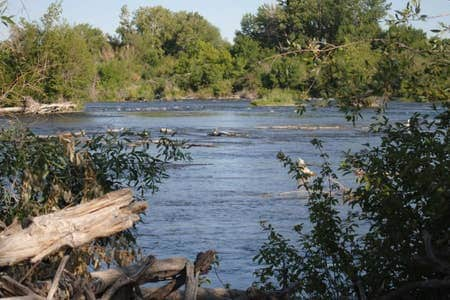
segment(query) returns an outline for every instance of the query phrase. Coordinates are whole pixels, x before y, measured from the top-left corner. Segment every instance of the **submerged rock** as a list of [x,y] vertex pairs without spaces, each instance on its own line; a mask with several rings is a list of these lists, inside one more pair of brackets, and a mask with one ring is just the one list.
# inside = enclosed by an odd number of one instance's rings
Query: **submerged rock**
[[213,132],[208,133],[208,136],[214,136],[216,137],[221,136],[236,137],[243,136],[243,135],[236,132],[220,131],[217,128],[212,131]]
[[160,133],[168,135],[172,135],[172,136],[176,134],[176,130],[168,128],[160,128]]

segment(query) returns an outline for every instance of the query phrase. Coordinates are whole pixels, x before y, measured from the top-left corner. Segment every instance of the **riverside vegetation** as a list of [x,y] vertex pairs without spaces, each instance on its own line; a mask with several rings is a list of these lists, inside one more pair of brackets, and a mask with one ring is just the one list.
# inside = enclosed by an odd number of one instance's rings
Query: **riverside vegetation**
[[[17,106],[24,94],[43,103],[70,101],[80,103],[97,100],[134,100],[241,97],[261,100],[254,103],[265,105],[294,104],[303,99],[320,98],[357,102],[361,105],[370,105],[379,99],[399,98],[417,101],[436,101],[449,99],[449,40],[438,35],[430,37],[423,31],[402,20],[400,12],[383,24],[390,7],[384,0],[306,1],[279,1],[275,4],[261,6],[256,13],[243,16],[240,28],[232,44],[221,37],[218,29],[197,13],[185,12],[173,12],[163,7],[142,7],[131,13],[125,5],[121,11],[119,24],[114,35],[109,35],[88,24],[71,25],[62,18],[61,2],[53,3],[39,21],[30,22],[23,19],[11,25],[10,37],[0,43],[0,106]],[[417,6],[410,5],[403,13],[414,14],[419,18],[425,18]],[[3,23],[11,23],[11,17],[3,16]]]
[[[263,96],[266,103],[287,91],[291,100],[312,97],[334,97],[346,111],[356,113],[373,95],[385,98],[399,97],[428,101],[448,100],[448,39],[429,38],[422,32],[407,25],[411,18],[427,18],[420,14],[420,2],[413,1],[389,21],[387,29],[382,29],[378,22],[387,11],[384,1],[313,1],[280,1],[277,6],[262,6],[256,15],[246,15],[234,44],[230,46],[220,38],[218,31],[197,14],[171,12],[160,7],[138,9],[132,16],[123,8],[118,35],[107,39],[101,32],[86,25],[71,26],[59,21],[60,5],[52,5],[39,23],[22,22],[13,26],[11,39],[2,42],[2,105],[15,105],[23,95],[30,95],[42,101],[104,99],[126,99],[196,95],[230,95],[243,91]],[[238,294],[249,299],[305,298],[336,299],[447,299],[450,292],[450,212],[449,105],[444,103],[430,117],[418,114],[411,117],[408,124],[392,124],[385,118],[371,126],[371,132],[380,135],[380,145],[367,145],[360,151],[346,154],[340,170],[347,175],[356,174],[354,187],[346,188],[339,185],[320,141],[313,140],[323,162],[317,175],[313,175],[284,153],[277,155],[308,196],[309,221],[313,229],[306,231],[301,224],[293,228],[299,242],[290,240],[269,224],[263,224],[269,236],[254,259],[261,264],[256,272],[255,293]],[[182,143],[163,138],[154,143],[148,133],[121,132],[88,136],[69,134],[56,137],[41,137],[18,125],[0,131],[0,206],[4,230],[0,234],[0,247],[10,229],[25,230],[33,226],[33,217],[81,203],[95,203],[98,196],[130,186],[139,193],[154,188],[166,177],[165,166],[172,161],[187,158]],[[133,229],[109,237],[95,240],[81,247],[55,253],[34,264],[26,262],[1,268],[0,294],[12,296],[8,283],[47,296],[46,289],[38,286],[39,281],[50,279],[62,256],[58,273],[64,279],[54,278],[59,298],[72,297],[78,283],[86,298],[100,296],[108,300],[120,287],[133,289],[127,296],[141,297],[134,275],[118,281],[107,291],[92,295],[84,282],[94,275],[88,271],[107,265],[128,265],[141,256],[135,243]],[[179,287],[180,272],[166,288]],[[155,258],[143,260],[143,267],[154,266]],[[163,289],[145,299],[162,298]],[[12,20],[1,11],[2,22],[10,24]],[[353,113],[349,118],[357,123]]]

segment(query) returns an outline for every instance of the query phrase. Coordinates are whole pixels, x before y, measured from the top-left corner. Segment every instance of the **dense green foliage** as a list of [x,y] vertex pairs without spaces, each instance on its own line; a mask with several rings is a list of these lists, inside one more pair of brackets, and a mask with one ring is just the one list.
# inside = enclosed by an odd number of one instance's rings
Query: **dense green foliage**
[[[256,13],[245,15],[232,45],[222,39],[218,29],[197,13],[171,11],[162,7],[142,7],[133,12],[123,6],[116,36],[109,36],[87,24],[71,25],[61,19],[61,3],[53,3],[40,21],[32,22],[22,20],[11,26],[11,38],[0,43],[0,106],[16,105],[26,94],[42,102],[104,100],[151,100],[157,98],[170,99],[188,97],[208,98],[238,96],[255,98],[267,96],[272,89],[287,90],[286,95],[296,94],[296,100],[314,97],[333,98],[346,101],[346,105],[363,105],[371,103],[369,96],[386,99],[394,97],[420,101],[448,100],[450,82],[448,70],[449,40],[436,37],[430,38],[421,30],[411,27],[407,21],[399,18],[382,29],[381,24],[389,8],[384,0],[346,0],[342,1],[280,0],[275,4],[261,6]],[[4,12],[5,2],[0,2],[3,23],[10,23],[11,19]],[[407,13],[422,16],[410,7]],[[272,102],[264,100],[260,104]]]
[[[172,12],[162,7],[143,7],[132,13],[123,7],[116,37],[110,37],[86,24],[72,26],[60,21],[61,6],[53,3],[39,22],[22,21],[12,27],[10,39],[0,44],[0,105],[15,105],[24,94],[43,101],[100,99],[109,100],[196,97],[224,97],[236,94],[261,96],[260,104],[297,104],[299,99],[313,97],[336,98],[346,110],[393,97],[424,101],[449,100],[449,40],[429,36],[408,24],[409,16],[421,16],[419,5],[409,5],[382,28],[379,24],[389,8],[383,0],[345,0],[341,1],[279,0],[276,5],[263,5],[255,15],[245,15],[233,46],[223,41],[217,29],[196,13]],[[346,299],[399,298],[445,298],[449,293],[449,230],[450,226],[449,151],[450,113],[447,106],[432,117],[416,114],[407,124],[391,124],[385,120],[371,128],[371,132],[380,135],[382,141],[376,146],[367,145],[362,151],[347,154],[339,171],[357,175],[352,189],[340,186],[320,142],[314,139],[323,161],[319,175],[314,178],[288,156],[280,153],[279,158],[308,195],[310,229],[301,224],[294,228],[296,242],[280,234],[271,225],[263,224],[270,236],[255,259],[262,267],[256,271],[259,287],[265,290],[289,289],[299,298]],[[164,163],[184,156],[173,143],[166,139],[151,156],[147,134],[100,135],[87,139],[72,136],[40,138],[21,127],[0,132],[0,210],[6,223],[85,201],[123,186],[133,186],[138,190],[153,189],[164,176]],[[110,249],[133,251],[128,243],[134,238],[127,232],[100,243],[104,251],[82,249],[79,255],[89,258],[79,264],[81,268],[111,259]],[[4,2],[0,0],[0,15],[2,23],[11,24],[11,19],[4,15]]]
[[290,173],[308,193],[308,206],[311,228],[306,228],[301,224],[295,227],[296,242],[280,234],[270,225],[264,225],[270,236],[255,258],[262,266],[256,273],[261,287],[268,290],[292,288],[299,298],[330,299],[373,299],[385,296],[389,299],[409,298],[446,299],[449,289],[448,275],[450,212],[450,188],[448,177],[450,170],[450,111],[447,107],[435,116],[414,115],[407,126],[401,123],[391,124],[386,119],[372,126],[372,133],[381,134],[381,143],[377,146],[368,145],[361,151],[347,154],[341,168],[344,173],[357,175],[354,189],[343,188],[338,182],[320,142],[314,139],[313,143],[319,149],[323,162],[319,176],[313,177],[288,156],[280,153],[279,158],[289,169]]
[[[270,224],[262,223],[269,236],[254,259],[261,265],[255,273],[258,279],[255,285],[263,290],[288,292],[296,299],[447,299],[450,291],[449,270],[450,188],[448,178],[450,167],[449,153],[450,111],[447,103],[431,116],[416,114],[410,118],[407,124],[392,124],[385,118],[371,126],[371,133],[381,137],[378,145],[366,145],[359,152],[346,154],[339,171],[345,175],[354,177],[355,181],[350,188],[340,184],[320,141],[313,140],[323,161],[318,176],[305,171],[304,166],[282,153],[278,157],[297,181],[299,188],[307,191],[308,222],[295,226],[292,233],[281,234]],[[362,37],[359,33],[345,30],[345,13],[340,19],[343,29],[320,36],[309,36],[310,40],[321,39],[307,47],[302,47],[290,42],[283,45],[278,39],[279,47],[287,47],[288,58],[312,56],[312,64],[305,64],[313,71],[309,94],[326,97],[334,97],[345,111],[354,113],[347,117],[355,122],[355,114],[362,105],[378,104],[377,96],[383,99],[394,97],[419,100],[449,100],[448,40],[427,37],[425,33],[407,25],[410,18],[427,19],[420,12],[419,1],[411,1],[404,11],[399,11],[390,19],[386,30],[376,29],[375,23],[365,22],[367,30]],[[309,32],[306,25],[298,43],[307,35],[320,33],[320,23],[311,22],[317,30]],[[315,4],[319,5],[318,1],[286,1],[287,4]],[[270,22],[279,32],[278,37],[288,29],[275,22]],[[258,32],[246,31],[265,44],[264,33],[258,38]],[[282,15],[284,10],[282,4],[272,16]],[[329,15],[340,13],[337,8]],[[296,32],[302,32],[302,27],[298,27]],[[381,10],[374,9],[375,16]]]
[[[1,222],[8,226],[15,221],[24,222],[29,218],[88,201],[101,196],[109,192],[131,186],[136,192],[137,197],[143,197],[145,191],[155,191],[159,183],[167,177],[166,168],[169,162],[188,158],[181,148],[182,144],[163,137],[158,145],[154,145],[148,132],[137,133],[125,131],[117,133],[96,134],[91,136],[66,134],[61,136],[39,137],[27,129],[17,125],[13,125],[0,131],[0,206]],[[77,255],[73,255],[73,268],[81,274],[90,265],[99,266],[100,262],[115,263],[126,263],[137,254],[132,231],[126,231],[113,237],[96,241],[92,244],[76,250]],[[19,276],[21,272],[20,266],[13,274]],[[44,263],[42,269],[47,268]]]

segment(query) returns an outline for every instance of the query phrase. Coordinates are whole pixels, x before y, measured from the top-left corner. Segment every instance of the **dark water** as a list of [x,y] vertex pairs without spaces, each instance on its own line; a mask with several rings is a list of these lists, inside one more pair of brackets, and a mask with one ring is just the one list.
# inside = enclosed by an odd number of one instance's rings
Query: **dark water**
[[[150,207],[143,224],[138,225],[139,242],[146,252],[160,257],[187,256],[194,259],[197,252],[216,248],[221,260],[218,272],[222,280],[236,288],[248,288],[254,279],[252,274],[256,266],[251,260],[266,237],[258,224],[262,219],[272,223],[283,232],[287,232],[293,225],[308,220],[302,194],[294,192],[296,185],[276,158],[277,152],[281,150],[293,157],[301,157],[317,171],[318,153],[309,143],[312,138],[322,139],[333,163],[336,166],[344,151],[350,149],[355,151],[361,148],[361,144],[369,142],[376,143],[377,137],[369,135],[367,131],[373,112],[363,111],[364,119],[357,122],[355,127],[345,121],[343,115],[334,108],[324,108],[309,111],[300,118],[293,108],[253,108],[245,101],[218,101],[193,101],[137,103],[90,103],[83,113],[24,119],[39,135],[78,130],[95,131],[124,128],[139,130],[147,129],[156,134],[162,126],[174,129],[178,132],[176,137],[189,140],[193,143],[213,143],[216,147],[210,148],[190,148],[193,162],[169,169],[170,178],[161,185],[159,193],[147,195]],[[405,122],[414,111],[424,112],[432,110],[428,105],[418,104],[390,103],[388,111],[391,120]],[[239,137],[210,137],[206,135],[216,127],[220,130],[237,132],[243,135]],[[213,287],[221,285],[213,271],[210,276]],[[0,118],[0,126],[7,121]]]

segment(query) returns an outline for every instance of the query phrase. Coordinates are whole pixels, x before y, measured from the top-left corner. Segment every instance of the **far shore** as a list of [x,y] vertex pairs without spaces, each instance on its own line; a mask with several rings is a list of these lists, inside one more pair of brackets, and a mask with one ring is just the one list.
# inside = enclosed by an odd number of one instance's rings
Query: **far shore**
[[[248,101],[252,106],[259,107],[296,107],[307,104],[311,104],[317,107],[328,107],[338,105],[335,99],[311,98],[302,100],[288,96],[275,98],[266,97],[245,97],[241,94],[235,94],[230,96],[218,96],[198,97],[194,95],[177,98],[163,98],[147,100],[141,99],[111,100],[96,100],[81,102],[62,102],[50,104],[45,104],[34,100],[29,97],[25,97],[24,105],[15,107],[0,107],[0,115],[33,114],[41,115],[59,113],[73,113],[82,112],[85,104],[90,103],[104,103],[108,102],[115,103],[152,102],[157,101],[166,102],[189,101],[197,100],[200,101],[215,101],[219,100],[228,101]],[[359,104],[362,108],[380,108],[384,103],[382,97],[368,97],[362,101],[363,105]],[[404,99],[396,98],[388,101],[415,102],[409,99]]]

